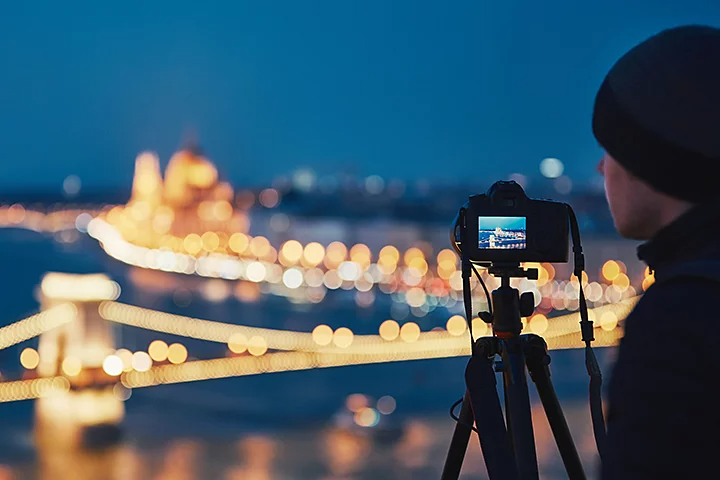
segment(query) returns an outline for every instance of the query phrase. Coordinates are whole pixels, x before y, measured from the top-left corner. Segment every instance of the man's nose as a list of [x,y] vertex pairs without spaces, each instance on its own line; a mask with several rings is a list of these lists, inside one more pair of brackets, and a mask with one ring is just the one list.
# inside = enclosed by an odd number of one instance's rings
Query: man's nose
[[603,156],[598,163],[596,168],[599,173],[604,176],[605,157]]

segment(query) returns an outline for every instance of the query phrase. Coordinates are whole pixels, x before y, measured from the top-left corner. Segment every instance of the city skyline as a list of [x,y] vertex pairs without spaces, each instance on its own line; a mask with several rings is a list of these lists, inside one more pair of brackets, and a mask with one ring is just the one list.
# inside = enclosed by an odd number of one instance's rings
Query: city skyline
[[188,2],[125,5],[122,11],[101,4],[71,7],[50,2],[5,5],[0,21],[0,104],[0,149],[5,163],[0,187],[58,188],[69,175],[77,175],[86,187],[124,186],[132,179],[132,162],[139,151],[153,150],[165,161],[178,147],[186,130],[195,130],[206,152],[233,185],[268,184],[276,177],[306,166],[321,174],[344,172],[410,180],[456,181],[476,176],[485,180],[507,177],[514,172],[537,176],[540,162],[546,157],[560,158],[567,174],[578,184],[596,176],[594,165],[600,153],[590,133],[590,115],[595,92],[612,61],[637,42],[663,28],[718,17],[720,6],[703,2],[606,2],[600,7],[563,1],[549,5],[481,4],[468,1],[443,6],[432,2],[321,2],[310,7],[290,2],[235,5],[227,9],[198,8]]

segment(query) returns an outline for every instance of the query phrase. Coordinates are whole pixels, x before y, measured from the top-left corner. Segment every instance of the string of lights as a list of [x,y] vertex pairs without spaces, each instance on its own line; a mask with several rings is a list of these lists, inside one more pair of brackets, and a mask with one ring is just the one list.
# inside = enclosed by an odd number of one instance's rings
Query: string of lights
[[[405,351],[425,351],[424,342],[437,341],[447,341],[452,349],[466,343],[464,337],[466,326],[462,317],[457,317],[458,322],[454,322],[455,316],[448,321],[447,330],[424,332],[413,322],[408,322],[401,327],[396,321],[389,320],[380,325],[379,335],[355,335],[350,329],[343,327],[334,331],[326,325],[318,325],[312,333],[244,326],[181,316],[120,303],[107,301],[100,304],[100,316],[109,321],[175,335],[227,344],[236,353],[241,353],[255,341],[264,343],[266,349],[279,350],[370,355],[384,355],[401,348]],[[579,313],[574,313],[548,319],[541,315],[532,316],[528,323],[529,331],[549,339],[579,332]],[[637,301],[638,297],[588,310],[599,328],[611,331],[615,329],[618,322],[626,316]],[[476,318],[474,322],[476,335],[488,334],[488,326]]]
[[78,309],[72,303],[65,303],[53,307],[45,311],[31,316],[7,326],[0,328],[0,350],[7,348],[35,337],[45,332],[74,320]]
[[[247,327],[179,316],[108,301],[99,306],[104,318],[122,323],[219,342],[242,335],[249,339],[245,347],[250,354],[227,358],[174,363],[138,370],[125,371],[120,378],[125,387],[134,388],[211,379],[344,366],[466,356],[470,353],[463,331],[456,330],[421,332],[415,323],[404,324],[416,326],[403,334],[402,327],[384,322],[378,335],[353,336],[349,329],[338,338],[351,340],[336,340],[336,335],[342,329],[308,333]],[[0,339],[13,344],[73,320],[75,306],[65,303],[0,330]],[[0,383],[0,402],[30,399],[68,391],[69,383],[65,376]],[[625,317],[637,300],[630,299],[626,301],[593,309],[592,317],[596,318],[595,346],[602,347],[617,345],[623,333],[616,323]],[[577,313],[545,320],[544,336],[551,350],[577,348],[581,343]],[[268,347],[279,350],[281,345],[287,348],[293,345],[308,349],[267,353]],[[252,338],[261,338],[265,343],[258,345]],[[486,330],[478,330],[478,335],[490,333]],[[238,345],[231,342],[230,347],[237,350]],[[532,318],[528,325],[532,331],[533,323]]]
[[40,378],[29,380],[25,380],[4,382],[0,382],[0,403],[32,399],[42,398],[54,395],[60,395],[68,392],[70,388],[70,383],[68,379],[61,376],[56,377]]
[[[123,385],[129,388],[149,387],[158,385],[189,382],[223,378],[324,368],[394,362],[463,356],[470,355],[470,350],[466,341],[458,343],[457,339],[445,338],[419,342],[420,349],[410,350],[403,348],[381,353],[372,353],[359,354],[319,352],[280,352],[267,354],[261,357],[245,356],[240,357],[193,361],[178,365],[164,365],[155,367],[145,372],[135,371],[124,373],[121,379]],[[580,333],[578,332],[548,339],[548,347],[552,350],[577,348],[581,344]],[[603,331],[596,336],[596,347],[616,346],[623,333],[618,328],[612,331]]]

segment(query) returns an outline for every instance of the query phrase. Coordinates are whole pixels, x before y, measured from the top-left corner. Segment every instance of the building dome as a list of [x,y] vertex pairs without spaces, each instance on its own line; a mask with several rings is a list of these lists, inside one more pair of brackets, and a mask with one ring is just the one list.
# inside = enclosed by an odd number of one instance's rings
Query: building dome
[[174,154],[171,158],[165,173],[165,198],[167,203],[172,206],[184,206],[193,204],[202,196],[206,195],[216,187],[218,178],[218,172],[213,164],[194,149],[183,149]]

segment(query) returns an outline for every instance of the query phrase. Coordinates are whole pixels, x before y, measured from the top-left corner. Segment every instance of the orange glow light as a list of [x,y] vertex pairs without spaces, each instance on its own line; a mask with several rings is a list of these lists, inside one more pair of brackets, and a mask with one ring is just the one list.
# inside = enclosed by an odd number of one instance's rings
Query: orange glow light
[[222,200],[214,203],[213,209],[213,216],[219,221],[227,221],[232,217],[233,211],[232,205],[228,201]]
[[250,242],[250,249],[253,255],[257,257],[262,257],[267,254],[271,247],[269,241],[264,236],[258,236],[253,238]]
[[404,263],[409,266],[413,259],[419,258],[424,260],[424,254],[420,249],[416,247],[412,247],[405,252],[404,259]]
[[347,249],[343,243],[339,242],[333,242],[327,246],[325,263],[328,268],[335,268],[346,259],[347,253]]
[[305,248],[303,253],[303,257],[305,261],[307,266],[312,267],[316,266],[321,263],[325,255],[325,249],[320,243],[312,242],[307,244]]
[[234,233],[230,238],[228,243],[230,248],[236,253],[241,254],[247,250],[250,244],[248,236],[242,233]]
[[412,343],[418,340],[421,332],[419,327],[416,323],[412,322],[408,322],[401,327],[400,334],[400,338],[407,343]]
[[214,232],[205,232],[202,236],[203,249],[208,252],[213,252],[219,247],[220,241],[218,235]]
[[381,258],[386,257],[385,262],[398,264],[400,256],[398,249],[391,245],[383,247],[380,251],[379,256]]
[[400,327],[398,323],[394,320],[386,320],[380,325],[379,330],[380,335],[383,340],[390,341],[397,339],[400,333]]
[[280,254],[285,259],[289,262],[289,265],[294,265],[299,261],[303,254],[303,246],[296,240],[289,240],[283,244]]

